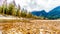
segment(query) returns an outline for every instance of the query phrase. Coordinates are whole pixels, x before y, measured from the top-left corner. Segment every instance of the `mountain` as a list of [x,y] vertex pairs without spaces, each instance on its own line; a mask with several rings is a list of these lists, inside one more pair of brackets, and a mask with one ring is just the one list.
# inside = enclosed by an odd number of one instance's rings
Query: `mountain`
[[44,11],[46,10],[41,10],[43,11],[32,11],[31,13],[36,16],[46,16],[48,14]]
[[48,17],[50,19],[56,19],[60,18],[60,6],[59,6],[55,8],[48,12],[47,18]]
[[60,17],[60,6],[57,7],[53,9],[47,13],[43,10],[41,11],[32,11],[31,13],[36,16],[43,16],[49,19],[59,19]]

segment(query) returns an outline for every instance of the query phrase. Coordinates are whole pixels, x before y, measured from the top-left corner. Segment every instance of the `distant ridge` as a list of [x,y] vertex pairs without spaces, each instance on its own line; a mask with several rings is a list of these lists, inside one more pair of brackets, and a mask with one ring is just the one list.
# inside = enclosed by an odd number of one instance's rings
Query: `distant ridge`
[[48,17],[50,19],[56,19],[60,18],[60,6],[59,6],[55,8],[48,12],[47,18]]
[[39,11],[32,11],[31,13],[34,15],[39,16],[43,16],[48,18],[49,19],[59,19],[60,17],[60,6],[57,6],[57,7],[53,9],[47,13],[45,10]]
[[30,12],[34,15],[39,16],[46,16],[48,14],[44,11],[46,10],[41,10],[43,11],[34,11]]

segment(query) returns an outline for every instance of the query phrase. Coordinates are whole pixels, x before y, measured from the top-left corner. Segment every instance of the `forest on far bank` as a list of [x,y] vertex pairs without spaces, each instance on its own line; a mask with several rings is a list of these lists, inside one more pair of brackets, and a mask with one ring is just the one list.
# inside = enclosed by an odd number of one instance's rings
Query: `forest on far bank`
[[20,6],[19,3],[17,7],[15,1],[10,2],[12,3],[7,4],[7,0],[5,0],[2,5],[1,7],[0,5],[0,14],[5,16],[8,15],[14,16],[17,17],[21,18],[19,17],[28,18],[39,19],[43,19],[43,20],[48,18],[46,18],[42,16],[38,16],[40,17],[30,14],[32,13],[23,8],[22,10]]

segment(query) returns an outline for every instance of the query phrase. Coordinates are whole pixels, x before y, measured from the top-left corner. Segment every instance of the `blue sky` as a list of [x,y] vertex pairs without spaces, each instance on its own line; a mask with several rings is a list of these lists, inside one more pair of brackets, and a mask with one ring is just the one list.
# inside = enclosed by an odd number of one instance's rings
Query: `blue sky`
[[[21,8],[24,8],[28,10],[29,11],[38,10],[36,11],[41,10],[46,10],[44,11],[48,12],[54,8],[58,6],[60,6],[60,0],[15,0],[15,1],[17,5],[20,4]],[[12,1],[14,0],[8,0],[8,3]]]

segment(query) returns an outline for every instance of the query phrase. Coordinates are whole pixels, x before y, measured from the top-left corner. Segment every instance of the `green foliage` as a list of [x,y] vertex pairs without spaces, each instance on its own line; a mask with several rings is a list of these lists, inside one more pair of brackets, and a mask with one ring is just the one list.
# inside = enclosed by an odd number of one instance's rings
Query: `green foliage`
[[26,17],[28,18],[32,18],[34,16],[29,12]]
[[10,3],[12,4],[9,4],[8,9],[8,14],[13,15],[15,15],[15,11],[16,13],[14,4]]
[[16,14],[16,16],[21,17],[21,13],[20,6],[19,4],[16,12],[15,10]]
[[27,13],[26,15],[26,12],[22,11],[21,13],[21,17],[26,17]]
[[9,5],[5,4],[7,5],[3,4],[4,5],[0,6],[0,14],[7,15],[15,16],[19,17],[30,18],[37,18],[34,16],[29,12],[26,12],[28,11],[24,9],[22,10],[21,11],[20,6],[19,4],[17,8],[15,5],[15,3],[10,3]]
[[4,13],[3,12],[3,7],[0,6],[0,14]]
[[17,9],[16,14],[16,16],[20,17],[21,15],[20,11],[21,10]]

